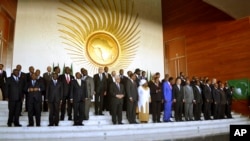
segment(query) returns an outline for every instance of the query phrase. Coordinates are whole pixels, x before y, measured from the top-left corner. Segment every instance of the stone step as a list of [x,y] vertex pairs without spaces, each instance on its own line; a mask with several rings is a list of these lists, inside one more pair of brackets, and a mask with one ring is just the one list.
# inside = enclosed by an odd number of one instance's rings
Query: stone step
[[[102,137],[117,136],[150,134],[154,135],[160,133],[176,133],[189,131],[193,131],[193,133],[197,133],[201,132],[205,130],[212,129],[218,130],[218,128],[221,129],[221,132],[228,133],[229,131],[229,127],[228,123],[220,123],[220,121],[215,122],[218,124],[212,124],[207,121],[206,125],[201,125],[200,122],[196,123],[192,123],[186,124],[189,122],[176,122],[160,124],[140,124],[116,125],[94,126],[81,126],[77,127],[73,126],[65,128],[63,127],[38,127],[40,128],[32,127],[18,127],[8,128],[0,127],[1,139],[43,139],[47,138],[51,139],[68,138],[81,138]],[[232,122],[232,124],[246,124],[250,121],[243,121],[241,122]]]

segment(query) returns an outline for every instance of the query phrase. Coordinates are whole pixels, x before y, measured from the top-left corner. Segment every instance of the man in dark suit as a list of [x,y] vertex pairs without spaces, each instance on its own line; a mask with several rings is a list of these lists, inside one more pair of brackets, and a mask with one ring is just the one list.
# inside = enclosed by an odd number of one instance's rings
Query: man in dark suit
[[104,68],[104,72],[107,82],[107,86],[106,95],[104,96],[103,103],[103,110],[110,111],[111,109],[110,100],[109,87],[111,83],[113,83],[112,75],[109,73],[109,69],[106,65]]
[[59,81],[61,81],[63,85],[63,97],[61,107],[61,115],[60,120],[64,120],[66,108],[66,102],[67,104],[67,108],[68,120],[72,120],[72,112],[73,106],[71,102],[70,101],[70,84],[73,79],[74,81],[74,76],[70,74],[71,72],[70,68],[69,67],[65,67],[65,73],[59,76]]
[[[29,71],[30,72],[26,73],[26,84],[31,81],[32,78],[31,77],[32,74],[35,73],[35,70],[33,66],[31,66],[29,67]],[[29,95],[25,90],[25,111],[28,111],[29,105],[28,107],[28,103],[29,99],[28,101],[29,97]]]
[[7,77],[7,74],[5,70],[3,70],[4,65],[2,64],[0,64],[0,89],[2,93],[2,100],[5,100],[5,85]]
[[202,102],[203,104],[202,92],[202,88],[200,86],[200,82],[199,80],[195,80],[194,83],[193,89],[194,95],[194,119],[197,120],[201,120]]
[[211,81],[212,80],[208,79],[205,81],[204,89],[203,87],[203,92],[204,108],[204,119],[206,120],[210,120],[211,118],[211,105],[213,102],[212,95],[212,91],[210,87]]
[[[45,83],[45,87],[46,89],[48,85],[52,79],[52,75],[51,68],[49,65],[47,68],[47,72],[43,73],[43,78]],[[48,111],[48,106],[47,102],[44,102],[43,105],[43,110],[44,112]],[[44,96],[44,99],[48,99],[46,97],[46,93]]]
[[81,70],[82,76],[83,74],[82,80],[85,82],[87,91],[87,97],[85,98],[84,115],[84,120],[88,120],[89,118],[89,112],[91,104],[91,100],[93,99],[94,91],[94,82],[93,78],[88,75],[88,71],[86,69],[82,68]]
[[232,118],[231,110],[232,102],[232,97],[234,89],[234,86],[232,86],[228,87],[228,83],[226,81],[224,91],[225,91],[226,97],[227,98],[226,101],[226,107],[225,111],[227,118]]
[[37,81],[39,81],[44,87],[43,91],[41,91],[43,98],[42,99],[41,108],[41,112],[43,109],[45,103],[47,108],[47,102],[45,100],[46,90],[45,81],[43,77],[39,75],[41,74],[41,73],[39,69],[38,68],[35,72],[35,73],[37,77]]
[[71,85],[70,100],[72,104],[73,102],[74,116],[74,126],[79,126],[77,125],[83,126],[82,121],[83,123],[84,111],[85,101],[87,97],[87,91],[85,83],[81,78],[82,78],[82,76],[80,72],[77,72],[75,76],[77,78],[74,80],[72,80]]
[[110,86],[110,92],[112,107],[111,106],[112,120],[113,124],[117,124],[117,118],[118,120],[118,124],[123,124],[122,121],[122,111],[123,103],[123,99],[125,95],[125,89],[123,85],[123,84],[120,83],[120,78],[118,74],[116,77],[115,75],[115,82],[111,83]]
[[107,89],[107,80],[105,74],[103,73],[103,69],[104,68],[100,67],[99,66],[98,73],[94,75],[94,79],[95,91],[95,115],[103,115],[102,110],[103,112],[103,100],[105,95],[106,97]]
[[28,126],[34,126],[34,122],[33,117],[35,115],[36,122],[36,126],[40,126],[41,118],[41,114],[42,96],[42,91],[44,91],[44,84],[37,80],[37,76],[34,72],[31,76],[31,80],[28,82],[26,88],[29,99],[28,97],[28,116],[29,122]]
[[[26,73],[22,72],[22,67],[19,63],[16,67],[16,68],[18,71],[18,76],[19,80],[22,80],[24,84],[23,83],[23,88],[22,89],[24,89],[24,86],[25,88],[27,82]],[[23,104],[25,92],[23,91],[21,104],[20,109],[19,115],[21,115]],[[25,107],[26,109],[27,109],[27,107]],[[26,111],[28,110],[25,110],[25,112]]]
[[49,125],[47,126],[58,126],[59,122],[59,111],[60,103],[62,102],[63,94],[63,86],[62,82],[58,81],[58,75],[57,73],[53,73],[52,75],[52,79],[47,83],[46,96],[46,101],[48,102],[49,110]]
[[6,90],[6,99],[8,100],[9,114],[7,125],[10,127],[12,126],[13,118],[14,120],[14,125],[18,127],[20,127],[21,126],[19,122],[20,107],[21,105],[23,95],[24,81],[18,77],[19,72],[16,68],[15,70],[14,68],[13,73],[10,77],[7,78],[5,90]]
[[135,73],[131,73],[129,77],[130,77],[126,84],[127,103],[127,117],[130,124],[137,123],[136,120],[136,110],[138,99],[138,94],[137,85],[135,81],[136,79],[136,75]]
[[[123,83],[123,85],[126,89],[126,82],[128,79],[129,78],[124,75],[124,71],[125,70],[121,69],[119,70],[120,82],[122,85]],[[127,102],[126,98],[127,100],[126,91],[125,89],[125,93],[124,98],[125,100],[123,102],[123,111],[126,111],[127,106]]]
[[173,87],[172,91],[173,97],[173,101],[175,105],[174,112],[175,110],[175,121],[182,121],[183,106],[184,98],[184,93],[183,86],[181,84],[181,78],[179,77],[176,79],[176,83]]

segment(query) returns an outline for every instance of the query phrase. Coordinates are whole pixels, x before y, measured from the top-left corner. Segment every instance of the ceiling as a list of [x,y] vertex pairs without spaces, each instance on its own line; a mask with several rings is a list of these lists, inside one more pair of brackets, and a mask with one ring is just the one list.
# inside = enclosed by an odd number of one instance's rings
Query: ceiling
[[250,16],[250,0],[202,0],[205,2],[214,7],[215,7],[220,10],[224,12],[235,19],[239,19]]

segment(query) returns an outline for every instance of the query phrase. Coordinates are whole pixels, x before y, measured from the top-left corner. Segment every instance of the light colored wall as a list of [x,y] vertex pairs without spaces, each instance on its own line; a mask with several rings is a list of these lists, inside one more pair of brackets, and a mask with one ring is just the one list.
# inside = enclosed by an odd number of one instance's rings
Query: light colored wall
[[[69,67],[73,62],[73,69],[74,73],[85,65],[76,65],[71,59],[67,51],[65,50],[62,38],[58,37],[62,34],[58,31],[59,27],[58,23],[59,19],[58,14],[59,13],[58,8],[61,3],[56,0],[51,1],[37,0],[19,0],[18,2],[16,22],[14,42],[14,50],[12,67],[14,68],[17,64],[21,64],[24,72],[28,72],[28,68],[31,64],[36,68],[41,70],[42,73],[46,71],[46,66],[59,63],[61,68],[64,64]],[[163,75],[164,70],[163,57],[163,44],[161,6],[161,0],[135,0],[135,8],[139,15],[138,21],[140,24],[139,28],[140,30],[140,41],[136,56],[131,64],[126,68],[124,68],[125,72],[129,70],[135,71],[135,68],[139,68],[153,72],[159,72]],[[89,72],[91,75],[97,72]],[[117,72],[120,68],[116,68]]]

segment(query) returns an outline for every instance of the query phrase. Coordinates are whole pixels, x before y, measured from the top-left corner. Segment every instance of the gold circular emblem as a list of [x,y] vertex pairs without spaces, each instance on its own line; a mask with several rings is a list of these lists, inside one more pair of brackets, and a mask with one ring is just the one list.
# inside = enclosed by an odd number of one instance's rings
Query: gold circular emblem
[[97,65],[106,66],[111,65],[118,59],[120,52],[120,47],[118,42],[114,36],[112,36],[112,34],[105,32],[101,31],[91,34],[87,39],[86,46],[86,50],[88,58],[94,63]]

